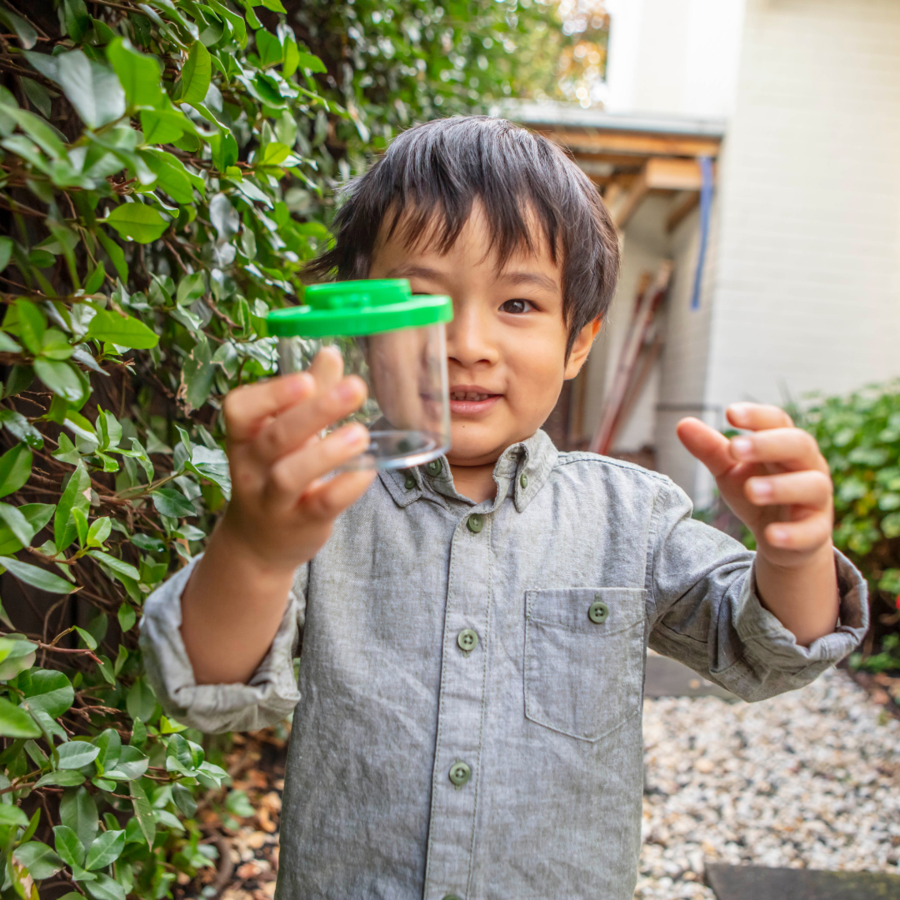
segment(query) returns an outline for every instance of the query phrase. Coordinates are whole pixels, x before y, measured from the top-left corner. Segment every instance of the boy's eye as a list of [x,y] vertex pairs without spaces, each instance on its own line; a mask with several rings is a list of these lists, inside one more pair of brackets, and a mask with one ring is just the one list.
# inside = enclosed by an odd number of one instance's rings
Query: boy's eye
[[502,311],[515,314],[519,314],[527,312],[530,309],[534,309],[533,304],[529,301],[522,299],[512,299],[505,302],[501,307]]

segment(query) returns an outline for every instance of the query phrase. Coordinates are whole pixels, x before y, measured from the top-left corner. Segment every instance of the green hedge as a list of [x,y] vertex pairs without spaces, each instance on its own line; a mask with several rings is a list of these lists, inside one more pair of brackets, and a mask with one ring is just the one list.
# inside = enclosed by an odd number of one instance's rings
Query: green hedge
[[[0,897],[33,898],[41,892],[100,900],[170,896],[173,880],[214,864],[215,854],[195,816],[197,803],[224,802],[223,813],[247,814],[246,798],[233,791],[202,737],[165,718],[143,674],[135,628],[146,594],[198,552],[230,492],[219,410],[221,398],[232,386],[275,373],[273,342],[262,336],[265,313],[302,296],[301,267],[327,244],[334,184],[352,174],[400,128],[421,118],[480,107],[520,91],[523,66],[534,72],[536,53],[518,53],[549,14],[529,1],[296,3],[285,9],[278,0],[234,7],[224,0],[150,0],[146,3],[64,1],[0,7],[0,25],[6,33],[0,53],[0,298],[4,306],[0,331],[0,561],[7,609],[0,608],[0,845],[4,861]],[[17,627],[18,610],[30,610],[40,625]]]

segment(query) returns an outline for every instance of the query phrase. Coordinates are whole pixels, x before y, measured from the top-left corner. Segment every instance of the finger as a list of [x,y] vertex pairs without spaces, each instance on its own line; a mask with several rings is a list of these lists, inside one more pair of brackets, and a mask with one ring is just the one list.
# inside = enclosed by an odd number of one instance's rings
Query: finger
[[375,470],[360,470],[340,474],[309,491],[302,500],[302,509],[304,513],[319,520],[330,521],[355,502],[371,485],[377,474]]
[[788,414],[777,406],[745,402],[730,405],[726,411],[726,416],[730,424],[738,428],[756,431],[777,428],[785,428],[792,427],[794,423]]
[[815,440],[810,434],[798,428],[791,427],[746,433],[731,439],[730,444],[731,453],[734,459],[741,462],[780,464],[789,469],[814,469],[827,472],[828,468]]
[[322,440],[311,442],[301,449],[283,457],[272,466],[264,491],[266,500],[271,504],[271,508],[283,510],[295,506],[302,495],[315,481],[356,456],[367,447],[370,439],[369,433],[365,427],[357,423],[352,423],[337,430]]
[[763,531],[765,539],[771,546],[792,551],[808,551],[817,549],[829,540],[831,536],[832,525],[830,517],[822,514],[816,514],[795,522],[778,522],[769,524]]
[[802,506],[814,509],[824,509],[830,506],[833,492],[831,478],[823,472],[816,470],[805,470],[795,472],[750,478],[745,482],[744,489],[749,500],[756,505],[760,506],[781,504]]
[[343,374],[343,359],[338,348],[330,344],[321,348],[315,357],[308,371],[314,378],[320,391],[325,392],[336,386]]
[[348,376],[339,381],[335,387],[324,393],[320,393],[304,404],[296,405],[273,419],[260,431],[252,446],[252,452],[256,459],[265,464],[270,464],[284,456],[301,449],[309,438],[358,409],[365,400],[367,393],[365,382],[357,376]]
[[314,392],[314,381],[307,373],[297,373],[237,388],[228,393],[223,404],[226,432],[230,441],[240,442],[252,439],[269,419],[300,402]]
[[688,417],[681,420],[676,427],[676,433],[688,451],[705,465],[717,479],[736,465],[731,453],[729,441],[719,432],[694,417]]

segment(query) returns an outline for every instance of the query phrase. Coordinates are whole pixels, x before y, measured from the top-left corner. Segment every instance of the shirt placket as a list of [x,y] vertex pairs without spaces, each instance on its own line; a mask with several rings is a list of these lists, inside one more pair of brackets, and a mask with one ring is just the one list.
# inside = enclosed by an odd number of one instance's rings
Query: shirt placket
[[475,824],[479,788],[482,782],[482,742],[486,678],[490,636],[488,632],[491,590],[490,540],[491,514],[474,512],[468,514],[456,528],[452,542],[442,654],[441,685],[429,826],[428,849],[424,900],[465,900],[468,894],[475,840]]

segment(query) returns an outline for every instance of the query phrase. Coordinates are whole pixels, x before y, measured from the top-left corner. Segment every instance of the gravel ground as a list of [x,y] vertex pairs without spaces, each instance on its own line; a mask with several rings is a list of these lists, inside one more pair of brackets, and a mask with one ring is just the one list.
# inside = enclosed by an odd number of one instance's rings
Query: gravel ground
[[830,669],[809,686],[756,704],[734,703],[710,697],[645,699],[644,711],[645,775],[643,846],[635,900],[717,900],[704,883],[704,862],[841,870],[864,870],[900,873],[900,725],[842,670]]

